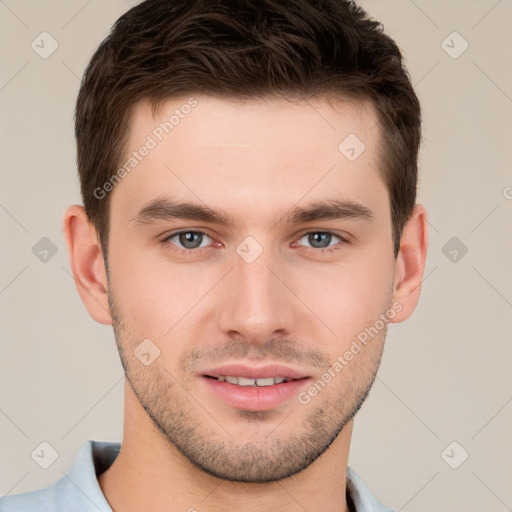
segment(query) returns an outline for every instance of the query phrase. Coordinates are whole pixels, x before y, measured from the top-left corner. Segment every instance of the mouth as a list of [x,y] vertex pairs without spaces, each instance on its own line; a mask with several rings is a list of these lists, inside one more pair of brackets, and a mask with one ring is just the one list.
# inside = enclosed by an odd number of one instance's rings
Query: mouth
[[219,381],[246,387],[266,387],[285,382],[289,382],[293,380],[301,380],[299,379],[293,379],[286,377],[278,376],[274,377],[258,378],[253,379],[249,378],[233,376],[228,376],[220,375],[216,377],[208,375],[205,375],[205,377],[218,380]]
[[273,409],[282,404],[289,403],[312,378],[299,370],[278,364],[272,364],[262,367],[251,367],[239,364],[232,364],[223,366],[203,372],[199,375],[205,384],[205,392],[215,400],[219,400],[227,406],[250,411],[261,411]]

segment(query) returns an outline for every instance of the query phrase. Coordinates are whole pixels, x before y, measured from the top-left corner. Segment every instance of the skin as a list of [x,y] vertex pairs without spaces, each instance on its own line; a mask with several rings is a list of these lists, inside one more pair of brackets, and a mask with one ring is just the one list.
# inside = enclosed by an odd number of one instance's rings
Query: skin
[[[394,323],[408,319],[418,303],[427,250],[427,215],[423,205],[416,205],[403,232],[398,258],[394,259],[388,191],[379,173],[377,116],[371,105],[365,102],[289,101],[279,98],[240,102],[200,96],[196,107],[111,191],[108,280],[97,233],[79,204],[68,207],[63,220],[72,270],[84,305],[95,321],[113,326],[125,373],[125,417],[122,450],[110,469],[98,477],[100,486],[115,512],[132,512],[150,504],[153,511],[307,511],[348,512],[345,483],[353,419],[373,384],[386,338],[387,323],[307,405],[294,397],[268,411],[249,411],[226,404],[206,387],[200,371],[223,363],[242,362],[250,366],[275,361],[299,369],[316,382],[349,347],[355,338],[395,305]],[[137,225],[132,219],[149,200],[166,195],[223,210],[233,218],[233,227],[186,219],[163,220]],[[292,208],[328,198],[356,201],[373,211],[371,223],[359,218],[325,219],[290,226],[281,219]],[[132,113],[129,152],[139,148],[159,123],[187,101],[183,98],[164,101],[159,119],[153,119],[147,101],[138,102]],[[337,149],[342,140],[353,132],[367,147],[355,161],[350,161]],[[199,249],[186,249],[179,237],[164,240],[177,229],[206,232]],[[148,367],[135,357],[134,350],[146,338],[159,348],[160,355]],[[235,249],[250,235],[264,251],[250,264]],[[332,238],[317,246],[306,233],[334,233]],[[327,246],[340,250],[322,253],[320,249]]]

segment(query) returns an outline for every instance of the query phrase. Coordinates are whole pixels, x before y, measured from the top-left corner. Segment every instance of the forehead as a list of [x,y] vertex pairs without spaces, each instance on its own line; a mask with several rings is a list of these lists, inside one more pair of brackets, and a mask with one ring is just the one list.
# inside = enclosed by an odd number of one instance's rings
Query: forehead
[[144,99],[132,108],[127,150],[118,169],[124,169],[123,176],[114,187],[111,208],[128,217],[153,198],[167,194],[226,210],[228,205],[247,214],[252,210],[260,213],[274,206],[292,206],[303,199],[316,200],[336,193],[340,199],[373,202],[379,194],[387,203],[387,191],[378,171],[378,129],[376,112],[369,102],[323,100],[297,101],[280,98],[236,100],[205,96],[186,97],[163,101],[157,117],[153,117],[150,103]]

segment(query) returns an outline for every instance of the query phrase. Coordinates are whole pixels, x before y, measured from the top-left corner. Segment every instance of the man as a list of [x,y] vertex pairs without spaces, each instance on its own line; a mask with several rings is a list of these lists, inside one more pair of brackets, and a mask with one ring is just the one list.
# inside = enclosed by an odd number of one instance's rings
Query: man
[[112,325],[125,373],[125,417],[123,443],[85,442],[71,471],[52,487],[0,500],[0,510],[89,511],[297,511],[348,512],[387,511],[348,464],[353,419],[369,393],[379,367],[388,323],[407,320],[417,306],[427,251],[427,215],[423,206],[416,204],[417,159],[420,142],[420,107],[396,45],[361,8],[343,0],[258,1],[146,0],[123,15],[92,58],[82,82],[76,109],[78,167],[84,206],[74,205],[66,209],[63,224],[72,270],[80,296],[93,320]]

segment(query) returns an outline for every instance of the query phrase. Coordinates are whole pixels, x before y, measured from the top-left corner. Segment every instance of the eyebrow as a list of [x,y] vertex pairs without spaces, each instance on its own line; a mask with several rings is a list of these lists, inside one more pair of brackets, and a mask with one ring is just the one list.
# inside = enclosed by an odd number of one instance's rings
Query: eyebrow
[[[166,221],[174,219],[192,220],[223,225],[232,228],[235,223],[233,218],[224,211],[220,210],[214,210],[204,205],[196,203],[176,201],[166,197],[159,197],[148,202],[143,207],[130,221],[136,225],[150,224],[159,220]],[[307,205],[294,207],[279,219],[289,224],[297,224],[322,220],[345,219],[356,219],[371,223],[374,217],[372,211],[359,203],[353,201],[333,199],[317,201]]]

